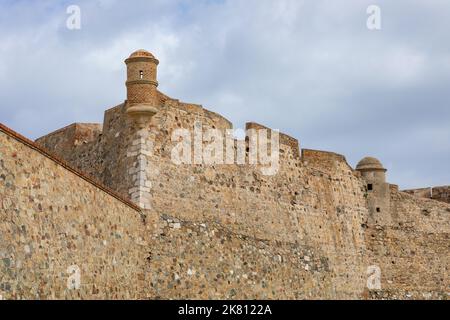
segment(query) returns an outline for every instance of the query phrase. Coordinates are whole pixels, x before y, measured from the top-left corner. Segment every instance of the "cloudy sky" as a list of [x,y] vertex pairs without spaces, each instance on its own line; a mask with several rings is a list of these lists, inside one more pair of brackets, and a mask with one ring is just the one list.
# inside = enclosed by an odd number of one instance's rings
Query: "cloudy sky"
[[[184,1],[150,0],[88,0],[82,1],[26,0],[0,0],[0,122],[33,139],[73,122],[102,122],[104,110],[125,100],[125,67],[123,60],[134,50],[144,48],[152,52],[160,60],[159,73],[160,90],[172,97],[199,104],[228,118],[236,128],[242,128],[247,121],[255,121],[280,130],[299,139],[301,147],[333,151],[345,155],[352,167],[365,155],[377,156],[388,169],[389,181],[405,188],[450,184],[450,0],[343,0],[339,1],[319,0],[266,1],[260,0]],[[81,10],[81,30],[69,30],[66,25],[68,5],[77,4]],[[374,4],[381,8],[381,30],[368,30],[367,25],[367,7]]]

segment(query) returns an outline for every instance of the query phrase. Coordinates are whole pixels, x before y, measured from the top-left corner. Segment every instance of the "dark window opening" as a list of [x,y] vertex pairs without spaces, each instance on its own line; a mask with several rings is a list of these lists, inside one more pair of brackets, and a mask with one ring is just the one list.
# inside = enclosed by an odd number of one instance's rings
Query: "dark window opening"
[[371,191],[373,190],[373,185],[372,184],[368,184],[367,187],[368,190]]
[[140,73],[140,79],[143,79],[144,74],[142,70],[138,72]]
[[382,211],[381,210],[378,206],[376,209],[376,210],[378,213]]

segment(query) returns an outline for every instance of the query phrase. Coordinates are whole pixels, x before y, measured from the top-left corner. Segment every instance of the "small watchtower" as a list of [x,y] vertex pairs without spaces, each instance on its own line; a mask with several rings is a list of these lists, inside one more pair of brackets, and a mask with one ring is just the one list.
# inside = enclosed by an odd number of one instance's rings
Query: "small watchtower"
[[126,104],[127,113],[132,117],[142,121],[138,121],[139,124],[150,118],[157,112],[157,88],[158,84],[157,79],[157,67],[159,62],[150,52],[141,49],[132,53],[125,61],[127,68],[127,79],[126,83],[127,91],[127,106]]
[[366,185],[367,196],[369,211],[373,220],[376,224],[380,224],[388,222],[390,219],[390,188],[388,183],[386,183],[386,171],[387,171],[379,160],[373,157],[365,157],[356,165],[356,171],[360,172],[361,176],[364,180]]

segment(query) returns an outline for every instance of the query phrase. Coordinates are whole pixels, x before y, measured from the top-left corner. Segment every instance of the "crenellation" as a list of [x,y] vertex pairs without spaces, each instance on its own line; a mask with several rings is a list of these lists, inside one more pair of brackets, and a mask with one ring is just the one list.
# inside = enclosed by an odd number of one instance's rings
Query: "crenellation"
[[[280,145],[289,147],[292,154],[293,158],[299,158],[300,153],[300,149],[298,140],[288,135],[281,132],[279,134]],[[271,129],[267,127],[257,123],[253,122],[250,122],[246,123],[245,128],[247,130],[255,129],[256,130],[261,130],[261,129],[265,130],[269,133],[268,136],[270,136],[270,132],[274,129]],[[285,149],[281,151],[285,152]]]
[[64,127],[37,139],[36,142],[44,147],[48,149],[54,149],[55,146],[57,146],[60,152],[72,152],[72,149],[80,145],[92,143],[99,139],[102,133],[102,124],[86,123],[74,123],[65,127]]
[[[78,292],[67,290],[64,282],[47,269],[41,269],[48,284],[43,285],[38,298],[48,298],[153,299],[157,298],[178,299],[376,299],[380,298],[415,299],[448,298],[448,276],[449,204],[398,191],[398,186],[386,182],[386,170],[376,158],[366,157],[353,169],[342,154],[308,149],[301,150],[297,139],[252,122],[246,124],[247,138],[239,141],[231,133],[232,123],[223,117],[196,104],[185,103],[157,91],[157,58],[144,50],[137,50],[127,60],[127,101],[105,111],[103,125],[75,124],[38,139],[37,143],[61,157],[71,166],[97,179],[106,188],[97,188],[89,182],[63,170],[57,162],[30,151],[18,140],[1,131],[0,175],[1,215],[19,220],[10,223],[7,219],[0,220],[0,236],[7,234],[9,246],[0,244],[0,259],[14,255],[24,238],[29,248],[23,259],[31,263],[22,269],[0,263],[0,275],[16,272],[22,275],[52,259],[57,261],[56,270],[62,274],[75,261],[83,271],[101,274],[97,277],[87,276],[86,283]],[[229,148],[234,156],[230,163],[206,162],[203,150],[214,142],[203,139],[189,145],[190,156],[187,163],[175,163],[172,151],[179,142],[172,139],[175,131],[185,129],[193,143],[196,135],[205,136],[208,131],[223,133],[224,139],[214,151]],[[0,293],[6,298],[36,298],[36,290],[31,289],[39,278],[6,278],[12,290]],[[266,129],[268,155],[277,154],[276,170],[269,175],[263,169],[269,166],[261,162],[251,132]],[[367,269],[381,270],[381,288],[368,288]],[[11,232],[19,222],[31,231],[30,235]],[[448,198],[448,189],[440,187],[433,197]],[[42,245],[49,249],[47,256],[33,250],[33,245]],[[236,161],[239,151],[243,161]],[[43,239],[34,244],[32,239]]]
[[432,199],[443,202],[450,203],[450,186],[441,186],[439,187],[434,187],[416,189],[404,190],[402,191],[415,196],[428,199]]
[[302,162],[306,165],[314,168],[321,172],[334,172],[335,168],[342,164],[348,168],[352,169],[348,164],[344,156],[333,152],[318,150],[306,149],[302,149],[301,158]]

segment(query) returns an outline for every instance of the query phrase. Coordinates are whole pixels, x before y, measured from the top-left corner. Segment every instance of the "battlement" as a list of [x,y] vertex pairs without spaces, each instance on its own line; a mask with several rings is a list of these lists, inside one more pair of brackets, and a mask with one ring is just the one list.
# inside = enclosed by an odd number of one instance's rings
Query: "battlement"
[[[40,155],[50,160],[57,165],[63,168],[69,172],[77,176],[106,193],[127,205],[135,210],[140,211],[140,208],[133,203],[123,197],[113,190],[99,182],[95,177],[91,176],[86,173],[81,171],[74,167],[61,157],[48,151],[39,144],[30,140],[4,125],[0,122],[0,132],[29,148],[35,151]],[[81,124],[73,124],[56,131],[44,137],[46,137],[55,134],[55,135],[74,130],[75,127]],[[80,125],[85,128],[93,125],[87,124],[87,126]],[[6,144],[3,144],[0,146],[5,147]]]
[[319,170],[328,171],[333,171],[337,163],[343,163],[346,167],[351,168],[348,164],[345,157],[342,155],[337,153],[326,151],[310,149],[302,149],[301,158],[304,163]]
[[172,107],[177,108],[191,114],[196,114],[201,116],[207,118],[213,122],[212,127],[225,130],[228,129],[232,129],[233,125],[230,121],[221,115],[215,112],[205,109],[202,105],[190,103],[181,102],[175,99],[176,103],[171,105]]
[[[300,153],[300,149],[298,140],[284,133],[280,132],[279,133],[280,145],[288,146],[291,150],[293,154],[294,158],[299,158]],[[252,129],[259,130],[264,129],[269,131],[274,130],[258,123],[252,122],[247,122],[246,125],[245,129],[248,130]]]
[[450,186],[440,186],[436,187],[433,187],[414,189],[403,190],[403,192],[422,198],[431,199],[443,202],[450,203]]
[[68,151],[74,147],[82,144],[86,144],[95,141],[102,133],[102,125],[95,123],[74,123],[67,126],[52,132],[46,135],[36,139],[36,143],[48,148],[52,149],[56,146],[60,149]]
[[396,184],[389,184],[390,191],[391,195],[393,193],[398,193],[399,191],[399,186]]
[[[157,59],[146,50],[138,50],[127,58],[127,100],[105,111],[103,124],[75,123],[40,138],[34,144],[0,125],[0,202],[0,233],[8,241],[0,241],[0,251],[6,259],[0,266],[0,274],[12,289],[5,293],[0,285],[0,294],[7,298],[76,298],[197,299],[201,298],[244,299],[354,299],[372,297],[379,293],[385,298],[446,298],[449,285],[446,259],[450,224],[448,219],[450,186],[405,191],[420,197],[397,191],[399,187],[386,182],[386,170],[378,158],[364,157],[353,170],[343,155],[333,152],[300,148],[298,140],[278,131],[279,140],[267,139],[266,151],[255,148],[265,139],[249,134],[244,141],[231,137],[232,122],[198,104],[187,103],[171,98],[157,90]],[[66,278],[60,276],[74,263],[86,272],[86,284],[78,291],[66,290]],[[382,289],[374,292],[367,288],[367,269],[375,264],[382,270]],[[223,151],[236,157],[228,162],[205,162]],[[267,130],[268,136],[276,137],[269,127],[249,121],[244,129]],[[34,245],[49,247],[43,259]],[[188,161],[175,162],[173,154],[184,156]],[[43,262],[52,260],[52,270],[42,268]],[[37,286],[44,278],[50,285]],[[25,280],[22,285],[13,277]],[[28,262],[19,267],[18,261]],[[113,276],[98,277],[99,273]]]

